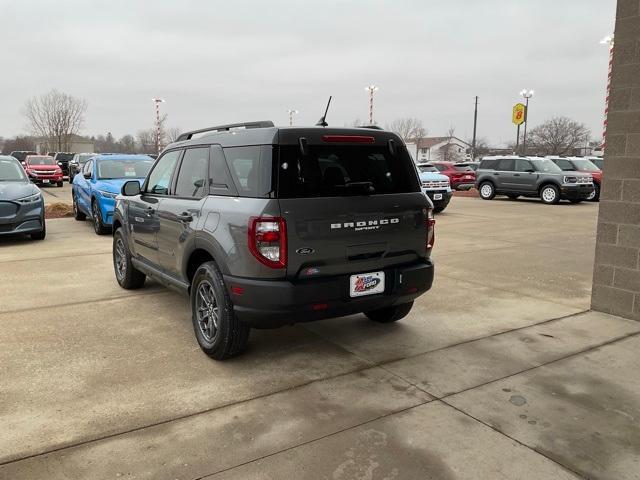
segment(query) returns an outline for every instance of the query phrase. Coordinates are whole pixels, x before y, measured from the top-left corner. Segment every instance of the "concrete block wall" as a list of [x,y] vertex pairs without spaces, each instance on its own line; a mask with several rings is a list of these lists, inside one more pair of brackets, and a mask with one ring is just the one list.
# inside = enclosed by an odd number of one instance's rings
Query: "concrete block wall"
[[616,17],[614,57],[608,119],[602,192],[599,212],[592,297],[592,309],[640,320],[640,0],[618,0]]

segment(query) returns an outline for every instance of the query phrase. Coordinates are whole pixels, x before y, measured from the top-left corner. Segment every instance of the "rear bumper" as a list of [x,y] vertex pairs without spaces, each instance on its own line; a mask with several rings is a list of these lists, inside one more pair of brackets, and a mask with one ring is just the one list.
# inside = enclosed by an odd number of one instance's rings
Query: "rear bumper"
[[[239,319],[256,328],[274,328],[284,325],[349,315],[410,302],[430,289],[433,282],[434,266],[430,259],[423,263],[385,269],[385,293],[368,296],[349,298],[349,275],[342,275],[335,277],[294,282],[284,281],[255,280],[230,276],[225,276],[225,283],[234,304],[234,310]],[[240,295],[232,293],[239,288],[244,292]]]
[[562,185],[560,191],[561,199],[570,200],[584,200],[588,198],[592,194],[594,190],[594,185]]

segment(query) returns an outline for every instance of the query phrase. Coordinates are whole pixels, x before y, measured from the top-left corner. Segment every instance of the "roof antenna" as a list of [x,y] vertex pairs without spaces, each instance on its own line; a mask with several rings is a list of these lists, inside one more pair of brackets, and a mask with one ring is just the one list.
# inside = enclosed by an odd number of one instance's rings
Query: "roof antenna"
[[331,102],[332,96],[330,96],[325,110],[324,114],[319,120],[316,124],[316,126],[321,126],[325,127],[329,125],[326,121],[326,118],[329,107]]

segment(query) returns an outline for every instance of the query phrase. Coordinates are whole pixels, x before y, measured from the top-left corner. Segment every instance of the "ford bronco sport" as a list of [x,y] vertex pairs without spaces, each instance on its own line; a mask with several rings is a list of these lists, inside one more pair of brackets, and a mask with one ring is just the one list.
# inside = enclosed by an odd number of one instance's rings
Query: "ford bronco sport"
[[266,328],[364,312],[372,321],[392,322],[407,316],[415,299],[431,287],[434,271],[430,255],[434,240],[434,224],[431,201],[421,192],[417,172],[402,140],[396,134],[372,128],[276,127],[269,121],[221,126],[185,133],[163,151],[141,187],[137,180],[125,183],[116,204],[114,219],[113,257],[116,280],[125,289],[141,288],[147,276],[189,294],[195,335],[203,352],[218,360],[240,353],[247,344],[250,328]]

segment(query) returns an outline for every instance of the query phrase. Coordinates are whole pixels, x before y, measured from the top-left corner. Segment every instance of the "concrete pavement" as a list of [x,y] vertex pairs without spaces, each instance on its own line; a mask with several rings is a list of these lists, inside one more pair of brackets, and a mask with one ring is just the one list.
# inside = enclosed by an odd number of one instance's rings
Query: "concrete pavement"
[[48,221],[48,240],[35,244],[27,240],[0,240],[0,343],[0,419],[4,428],[0,440],[0,479],[129,478],[475,478],[637,478],[640,441],[640,385],[637,380],[640,323],[586,311],[588,307],[597,209],[595,204],[546,206],[535,202],[454,198],[450,208],[437,218],[436,281],[433,290],[419,300],[408,318],[395,325],[379,325],[357,316],[268,331],[254,331],[246,355],[225,363],[214,362],[201,353],[194,339],[186,300],[150,282],[142,291],[124,292],[115,282],[110,261],[110,237],[96,237],[88,223],[65,219]]

